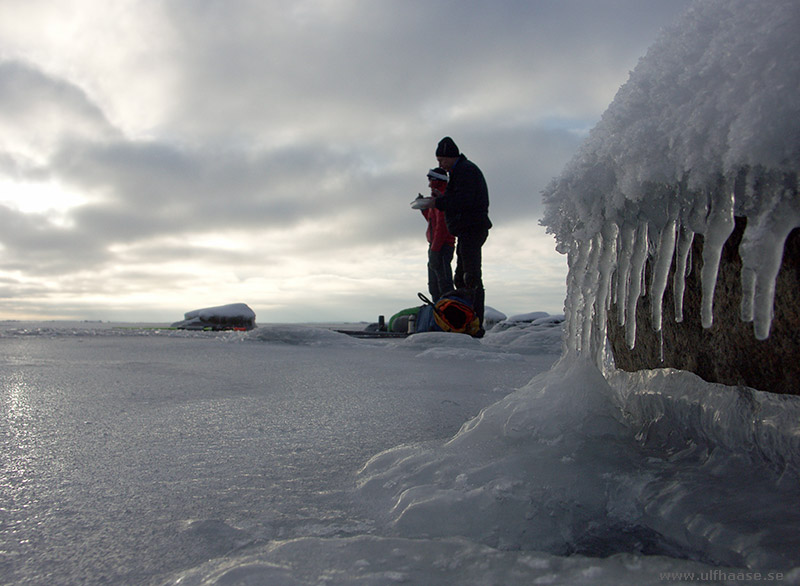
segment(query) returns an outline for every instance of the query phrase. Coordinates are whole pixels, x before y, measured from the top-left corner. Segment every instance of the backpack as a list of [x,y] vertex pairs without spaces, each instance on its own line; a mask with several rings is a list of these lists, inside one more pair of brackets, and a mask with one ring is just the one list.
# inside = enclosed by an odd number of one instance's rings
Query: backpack
[[441,331],[434,318],[434,308],[433,304],[425,304],[425,305],[409,308],[402,310],[391,317],[388,324],[388,331],[394,333],[406,333],[408,329],[409,318],[413,315],[415,319],[414,333],[419,333],[433,331]]
[[418,293],[420,299],[432,308],[433,317],[438,328],[445,332],[462,333],[473,335],[477,334],[480,329],[480,321],[473,308],[468,291],[460,290],[455,290],[443,295],[435,304],[422,294]]
[[441,331],[435,320],[434,305],[425,304],[420,307],[416,319],[416,332],[418,333],[436,331]]
[[388,332],[403,333],[407,332],[409,317],[412,315],[417,316],[420,308],[418,306],[402,310],[390,317],[388,324]]

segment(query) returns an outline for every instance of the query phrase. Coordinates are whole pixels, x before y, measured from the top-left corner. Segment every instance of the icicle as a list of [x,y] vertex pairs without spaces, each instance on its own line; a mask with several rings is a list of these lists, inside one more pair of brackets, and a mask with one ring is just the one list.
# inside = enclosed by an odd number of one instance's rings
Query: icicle
[[597,297],[595,303],[595,314],[597,322],[593,330],[597,333],[596,346],[598,367],[602,368],[604,360],[603,354],[606,342],[608,311],[612,288],[612,278],[615,272],[617,240],[619,230],[617,225],[612,222],[608,222],[603,225],[602,232],[602,248],[598,264],[599,279],[597,289]]
[[689,257],[694,236],[694,232],[690,230],[685,226],[681,225],[679,231],[675,261],[676,261],[676,266],[673,278],[673,284],[675,315],[675,322],[683,322],[683,303],[685,287],[685,277],[687,273],[687,261]]
[[583,323],[581,330],[581,353],[591,353],[595,351],[592,347],[593,322],[598,286],[598,267],[600,252],[602,245],[602,237],[599,232],[591,241],[591,250],[587,259],[587,264],[583,279],[582,290]]
[[[609,285],[610,290],[606,305],[607,312],[611,310],[612,304],[616,302],[618,287],[618,276],[617,263],[618,257],[614,256]],[[619,241],[618,237],[617,240],[614,244],[615,254],[617,256],[618,250],[617,248]]]
[[602,250],[598,265],[599,273],[597,308],[597,316],[605,323],[609,306],[609,300],[611,296],[611,286],[612,276],[616,267],[616,247],[618,232],[618,226],[612,222],[604,224],[602,231]]
[[636,310],[640,294],[642,290],[642,283],[643,273],[648,251],[648,223],[645,221],[641,221],[636,232],[635,242],[633,252],[630,263],[630,267],[627,304],[626,310],[627,320],[625,325],[626,341],[629,349],[633,349],[635,345],[636,329]]
[[724,244],[732,232],[734,227],[733,206],[734,208],[733,193],[723,187],[716,193],[710,210],[704,235],[703,254],[703,266],[701,272],[702,296],[701,323],[704,328],[710,328],[713,322],[713,301],[722,249]]
[[660,332],[662,327],[662,312],[663,298],[675,249],[676,235],[676,220],[674,214],[662,229],[659,237],[653,271],[653,276],[650,294],[651,302],[653,327],[656,332]]
[[742,277],[742,300],[741,311],[743,320],[754,322],[755,337],[760,340],[768,339],[773,317],[775,287],[782,260],[785,241],[791,231],[800,225],[800,201],[795,190],[781,187],[765,204],[762,212],[750,220],[740,245],[740,254],[743,262]]
[[620,326],[624,326],[626,322],[626,317],[625,313],[627,308],[630,280],[630,263],[634,247],[635,231],[635,227],[626,222],[620,229],[619,236],[619,250],[617,276],[617,294],[616,299],[618,315],[618,322]]
[[[756,270],[743,266],[741,274],[742,297],[741,302],[741,320],[745,322],[750,322],[754,321],[754,303],[756,288]],[[744,253],[740,243],[740,256],[744,257]]]
[[579,321],[583,311],[581,304],[582,300],[581,283],[586,273],[588,256],[591,248],[591,241],[586,242],[573,242],[568,254],[567,296],[565,303],[566,330],[565,335],[565,351],[572,353],[581,353],[580,345],[581,338],[578,334]]

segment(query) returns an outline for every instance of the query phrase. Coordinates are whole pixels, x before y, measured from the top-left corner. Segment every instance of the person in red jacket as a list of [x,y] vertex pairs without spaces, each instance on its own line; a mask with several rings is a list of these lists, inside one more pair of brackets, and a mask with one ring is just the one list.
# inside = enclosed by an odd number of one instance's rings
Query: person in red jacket
[[[429,244],[428,255],[428,287],[431,298],[435,302],[445,293],[453,289],[453,277],[451,264],[454,255],[455,243],[455,237],[450,234],[446,225],[444,212],[433,207],[420,210],[428,223],[426,235]],[[447,186],[448,177],[446,172],[443,168],[430,169],[427,175],[431,192],[431,197],[436,198],[443,194]]]

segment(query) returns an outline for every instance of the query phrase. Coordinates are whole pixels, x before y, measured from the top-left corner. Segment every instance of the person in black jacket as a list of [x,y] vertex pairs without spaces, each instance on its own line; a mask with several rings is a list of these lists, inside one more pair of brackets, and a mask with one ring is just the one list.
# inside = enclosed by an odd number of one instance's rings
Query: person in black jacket
[[493,226],[488,216],[489,201],[487,184],[482,172],[476,165],[460,152],[455,142],[448,136],[439,141],[435,154],[440,167],[449,172],[449,181],[443,195],[435,199],[435,208],[444,211],[446,224],[449,231],[457,240],[456,248],[457,262],[454,277],[455,288],[465,288],[472,291],[474,308],[481,322],[480,336],[483,334],[484,303],[485,295],[482,279],[482,247],[488,236],[488,231]]

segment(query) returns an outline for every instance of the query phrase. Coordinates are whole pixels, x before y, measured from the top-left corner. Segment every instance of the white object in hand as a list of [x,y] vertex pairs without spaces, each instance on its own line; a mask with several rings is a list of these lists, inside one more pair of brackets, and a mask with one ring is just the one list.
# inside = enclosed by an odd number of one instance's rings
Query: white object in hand
[[422,197],[415,200],[411,202],[412,209],[428,209],[434,206],[434,198],[430,197]]

